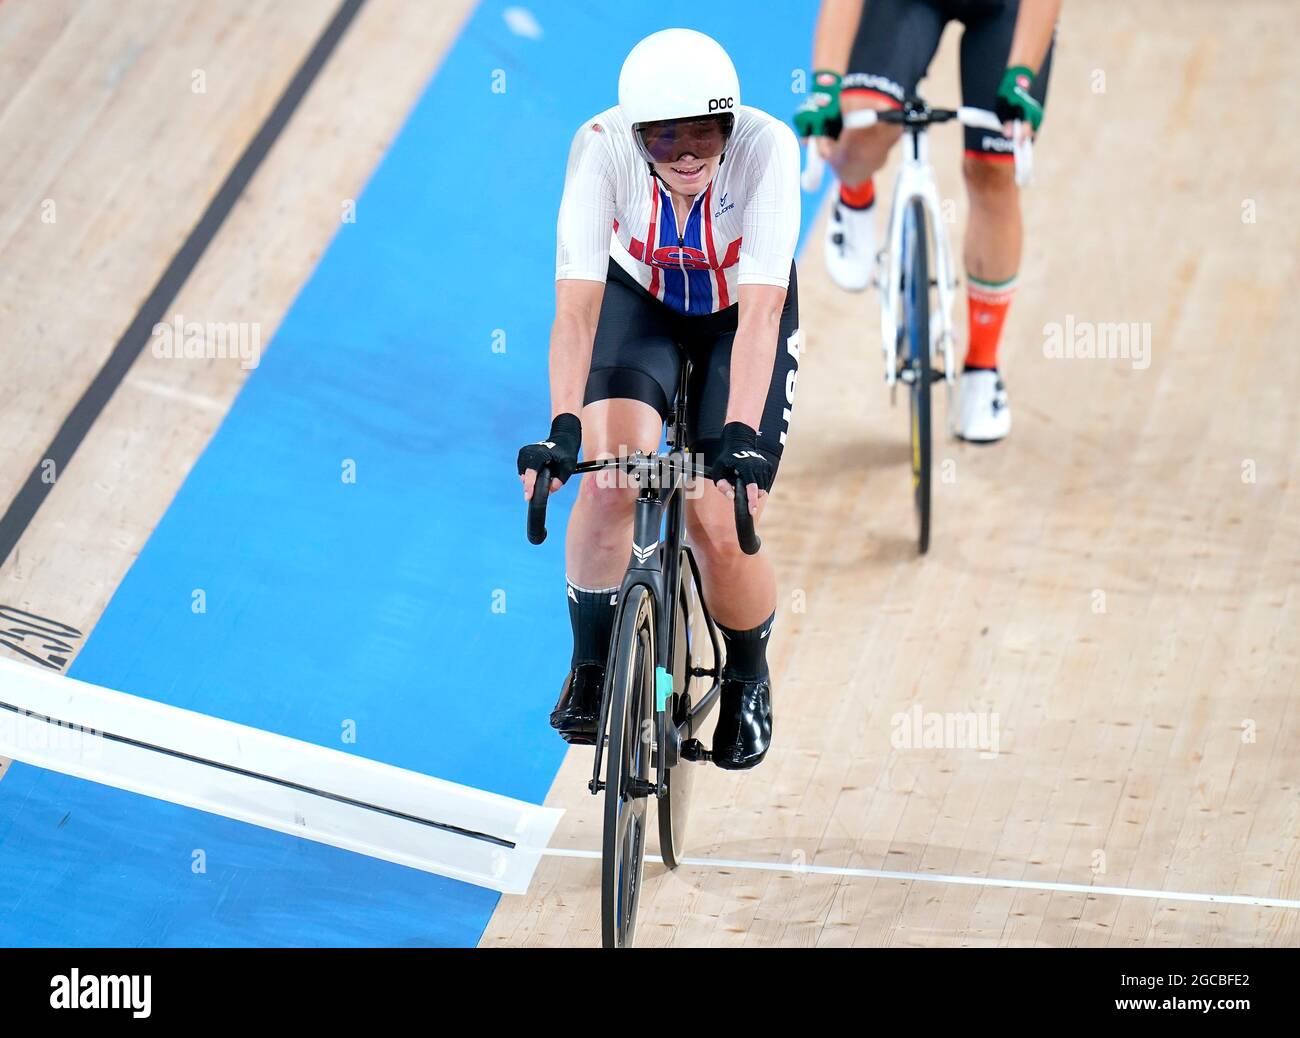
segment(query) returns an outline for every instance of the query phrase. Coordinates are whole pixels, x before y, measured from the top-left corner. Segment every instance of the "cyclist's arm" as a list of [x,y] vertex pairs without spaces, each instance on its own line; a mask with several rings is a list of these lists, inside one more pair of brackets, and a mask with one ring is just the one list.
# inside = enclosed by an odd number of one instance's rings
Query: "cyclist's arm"
[[822,0],[815,30],[813,50],[813,69],[825,69],[842,74],[846,71],[852,47],[864,7],[864,0]]
[[564,192],[557,222],[556,315],[552,328],[550,346],[550,372],[552,417],[566,413],[580,415],[596,328],[604,292],[616,204],[612,161],[602,136],[586,123],[575,137],[569,156]]
[[1020,66],[1028,67],[1035,75],[1039,72],[1050,45],[1063,0],[1021,0],[1007,64],[1009,68]]
[[570,279],[556,281],[556,315],[551,332],[549,361],[552,417],[566,413],[581,415],[595,333],[604,293],[604,282]]
[[780,322],[787,291],[784,287],[762,284],[739,285],[739,304],[738,327],[733,341],[730,372],[730,388],[725,422],[742,422],[755,430],[759,429],[772,378],[778,344]]
[[764,131],[763,146],[754,148],[749,173],[753,186],[746,204],[737,278],[739,307],[737,331],[732,346],[727,421],[741,421],[757,431],[771,381],[778,344],[780,322],[799,230],[801,198],[798,183],[800,163],[799,145],[792,131],[785,124],[773,123]]

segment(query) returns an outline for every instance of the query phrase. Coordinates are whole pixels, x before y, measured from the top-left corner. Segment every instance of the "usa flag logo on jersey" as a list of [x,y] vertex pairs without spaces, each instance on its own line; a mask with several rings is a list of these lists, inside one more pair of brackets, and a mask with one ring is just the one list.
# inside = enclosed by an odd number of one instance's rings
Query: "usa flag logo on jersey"
[[653,268],[649,292],[674,309],[687,314],[705,314],[728,307],[731,303],[724,270],[738,263],[742,238],[729,242],[720,255],[713,233],[712,208],[713,184],[696,200],[680,231],[671,198],[658,180],[651,178],[653,197],[647,241],[656,243],[652,249],[633,235],[629,251],[631,256]]

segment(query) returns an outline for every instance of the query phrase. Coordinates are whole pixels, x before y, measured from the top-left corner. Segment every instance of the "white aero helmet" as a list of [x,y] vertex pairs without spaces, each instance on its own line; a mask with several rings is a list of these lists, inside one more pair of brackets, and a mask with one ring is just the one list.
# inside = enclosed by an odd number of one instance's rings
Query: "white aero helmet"
[[734,65],[722,46],[708,35],[689,29],[676,28],[661,30],[641,40],[626,57],[620,73],[618,90],[619,106],[632,126],[634,140],[642,155],[651,163],[672,161],[687,153],[706,159],[722,154],[734,125],[734,112],[741,102],[738,78]]

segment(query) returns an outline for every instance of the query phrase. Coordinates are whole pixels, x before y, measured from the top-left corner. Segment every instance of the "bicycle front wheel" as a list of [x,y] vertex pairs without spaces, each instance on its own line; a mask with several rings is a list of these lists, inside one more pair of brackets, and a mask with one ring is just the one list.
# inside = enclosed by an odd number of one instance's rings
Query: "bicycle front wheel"
[[928,552],[930,534],[932,449],[930,334],[930,286],[926,213],[922,202],[918,197],[909,204],[903,236],[905,245],[904,280],[902,296],[907,345],[907,365],[910,388],[910,431],[913,492],[918,526],[918,547],[921,554]]
[[626,947],[632,944],[643,874],[647,826],[646,816],[654,732],[654,649],[653,600],[645,587],[637,585],[626,594],[616,635],[614,663],[606,694],[610,697],[606,757],[602,868],[602,934],[604,947]]

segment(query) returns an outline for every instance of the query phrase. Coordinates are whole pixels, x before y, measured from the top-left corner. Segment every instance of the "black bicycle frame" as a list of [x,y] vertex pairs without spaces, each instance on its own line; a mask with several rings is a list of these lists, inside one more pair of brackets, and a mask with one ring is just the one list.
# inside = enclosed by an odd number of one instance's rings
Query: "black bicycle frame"
[[[655,796],[662,796],[666,790],[665,773],[681,761],[681,746],[715,706],[720,689],[720,643],[715,625],[704,598],[698,567],[685,541],[684,484],[688,477],[708,478],[683,446],[686,433],[685,399],[690,364],[683,359],[682,383],[675,414],[667,429],[668,453],[660,455],[642,455],[585,464],[579,469],[619,468],[638,481],[639,490],[634,507],[633,543],[628,568],[621,585],[614,630],[618,631],[629,592],[640,584],[651,594],[655,631],[655,678],[656,715]],[[673,692],[671,666],[676,654],[677,611],[687,605],[671,597],[680,594],[682,554],[688,559],[713,652],[714,668],[710,671],[691,666],[685,676],[685,692],[693,677],[714,676],[713,685],[693,706],[680,726],[669,719]],[[604,787],[600,779],[611,696],[602,699],[590,790],[595,794]],[[606,667],[607,676],[614,672],[612,659]]]

